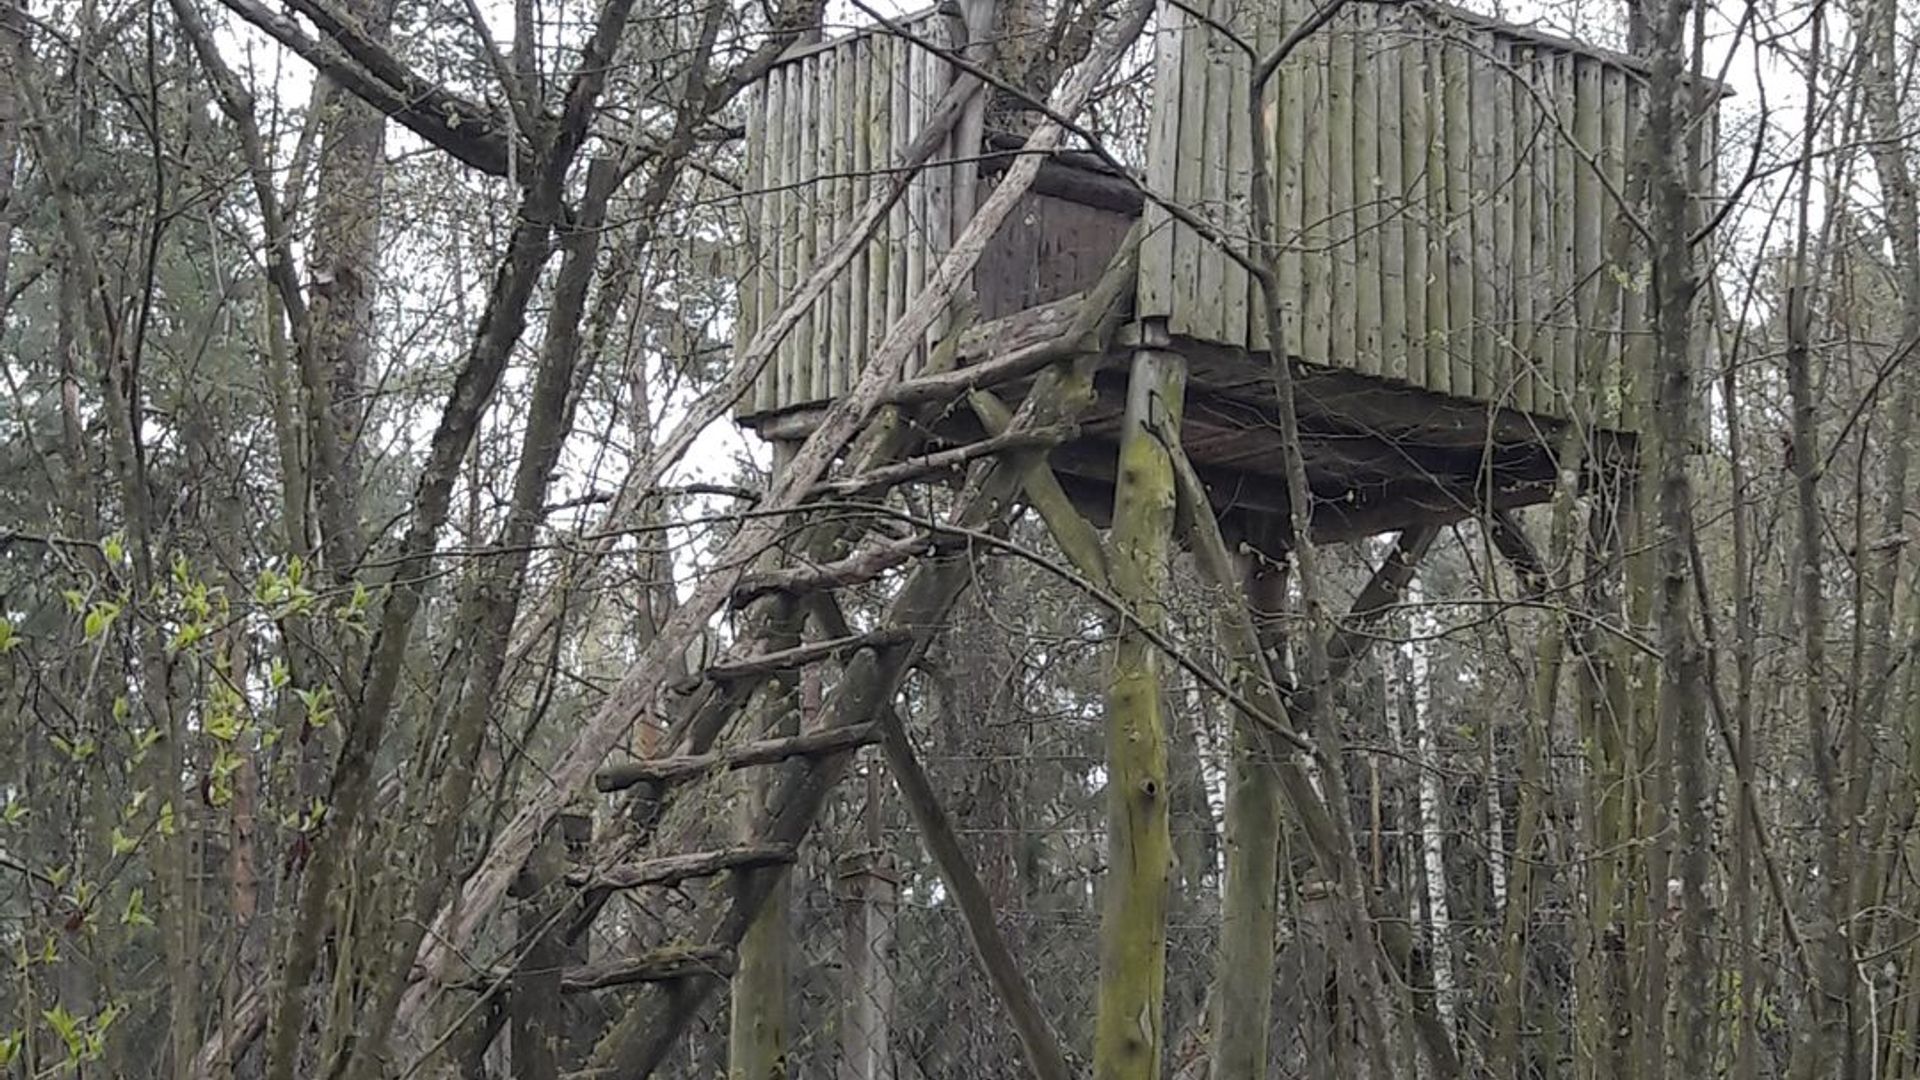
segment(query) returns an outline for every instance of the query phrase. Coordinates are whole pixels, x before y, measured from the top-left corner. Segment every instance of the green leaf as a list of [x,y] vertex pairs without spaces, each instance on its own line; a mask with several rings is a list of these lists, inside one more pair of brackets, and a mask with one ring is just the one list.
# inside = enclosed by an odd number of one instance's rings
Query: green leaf
[[90,642],[101,638],[111,627],[120,612],[119,605],[110,601],[99,601],[89,610],[83,622],[84,639]]
[[4,1035],[0,1035],[0,1069],[7,1068],[18,1056],[25,1043],[25,1032],[15,1028],[15,1030]]
[[122,925],[138,927],[152,927],[154,923],[151,917],[146,914],[144,908],[144,890],[138,887],[130,890],[121,918]]
[[111,854],[115,857],[123,856],[132,852],[138,848],[138,841],[128,836],[118,825],[112,829],[110,836]]
[[168,650],[172,653],[177,653],[189,648],[200,640],[205,634],[198,622],[183,624],[173,636],[169,643]]
[[5,655],[9,653],[18,645],[20,638],[12,622],[4,617],[0,617],[0,655]]
[[120,565],[125,560],[125,547],[124,542],[120,534],[116,533],[107,537],[102,544],[102,551],[109,564]]
[[56,1004],[53,1008],[43,1011],[41,1016],[66,1045],[70,1057],[79,1057],[84,1048],[80,1036],[80,1020],[62,1005]]

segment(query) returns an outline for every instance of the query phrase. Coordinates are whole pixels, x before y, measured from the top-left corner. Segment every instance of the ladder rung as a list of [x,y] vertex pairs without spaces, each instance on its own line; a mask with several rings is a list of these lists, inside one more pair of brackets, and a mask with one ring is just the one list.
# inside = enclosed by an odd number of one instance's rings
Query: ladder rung
[[647,759],[608,766],[596,774],[596,789],[605,792],[617,791],[645,782],[677,782],[709,772],[774,763],[796,757],[820,756],[878,742],[881,736],[877,725],[870,723],[745,743],[713,753]]
[[730,870],[747,869],[791,863],[796,857],[796,848],[789,844],[763,844],[669,856],[595,872],[577,871],[568,875],[568,884],[592,888],[627,889],[648,886],[673,886],[690,879],[715,875]]

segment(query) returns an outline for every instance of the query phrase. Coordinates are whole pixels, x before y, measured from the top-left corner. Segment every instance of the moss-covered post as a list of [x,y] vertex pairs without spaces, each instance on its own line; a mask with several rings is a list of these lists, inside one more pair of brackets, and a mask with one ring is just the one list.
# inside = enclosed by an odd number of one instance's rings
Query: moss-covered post
[[1178,439],[1185,378],[1184,362],[1175,354],[1145,348],[1134,356],[1121,435],[1112,532],[1111,570],[1113,589],[1128,611],[1118,631],[1107,708],[1109,853],[1101,936],[1101,973],[1094,1054],[1094,1080],[1152,1080],[1158,1076],[1162,1034],[1171,844],[1167,790],[1168,760],[1160,681],[1161,658],[1142,630],[1164,622],[1165,565],[1175,506],[1175,486],[1168,441]]
[[[1216,1011],[1212,1080],[1232,1080],[1266,1076],[1273,997],[1277,883],[1282,811],[1279,783],[1267,739],[1251,718],[1237,709],[1232,715],[1232,753],[1225,804],[1225,879],[1214,1000]],[[1285,606],[1286,564],[1254,552],[1243,563],[1247,600],[1256,617],[1269,616],[1263,626],[1274,640],[1258,642],[1264,650],[1279,647],[1276,616]],[[1234,684],[1267,678],[1268,660],[1244,654],[1232,657]]]

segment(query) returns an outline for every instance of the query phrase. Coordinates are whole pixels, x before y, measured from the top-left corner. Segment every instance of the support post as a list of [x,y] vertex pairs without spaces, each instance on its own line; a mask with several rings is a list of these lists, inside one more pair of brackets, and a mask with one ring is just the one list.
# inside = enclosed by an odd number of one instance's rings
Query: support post
[[891,960],[898,879],[887,852],[879,845],[878,763],[869,764],[866,816],[868,828],[868,845],[843,859],[839,875],[845,921],[846,983],[838,1076],[843,1080],[891,1080],[894,1075],[889,1047],[894,1003],[894,981]]
[[1167,748],[1160,682],[1161,655],[1142,630],[1159,628],[1164,621],[1165,566],[1176,501],[1170,442],[1177,449],[1185,382],[1185,364],[1177,354],[1144,348],[1134,356],[1121,435],[1112,538],[1111,571],[1114,590],[1131,617],[1118,631],[1107,708],[1109,855],[1101,933],[1101,975],[1094,1054],[1094,1080],[1152,1080],[1158,1075],[1165,989],[1165,953],[1171,856]]
[[[786,1015],[788,931],[787,883],[784,876],[776,878],[765,904],[740,941],[731,986],[728,1043],[728,1080],[783,1080],[786,1074]],[[777,676],[763,686],[748,715],[765,723],[767,736],[796,735],[798,724],[796,689],[792,676]],[[768,770],[756,770],[742,785],[737,803],[736,835],[742,842],[753,842],[756,822],[766,813],[770,790]],[[774,447],[773,474],[776,481],[795,455],[795,445],[783,442]],[[788,598],[778,596],[759,605],[764,608],[792,604]],[[765,611],[755,614],[768,619]]]
[[[1236,710],[1232,715],[1232,748],[1225,807],[1225,876],[1214,997],[1217,1014],[1212,1071],[1213,1080],[1264,1076],[1267,1070],[1273,994],[1276,905],[1282,817],[1279,783],[1268,748],[1270,744],[1251,718]],[[1259,643],[1272,667],[1278,615],[1285,609],[1286,564],[1251,553],[1242,557],[1245,597],[1256,624],[1265,630]]]

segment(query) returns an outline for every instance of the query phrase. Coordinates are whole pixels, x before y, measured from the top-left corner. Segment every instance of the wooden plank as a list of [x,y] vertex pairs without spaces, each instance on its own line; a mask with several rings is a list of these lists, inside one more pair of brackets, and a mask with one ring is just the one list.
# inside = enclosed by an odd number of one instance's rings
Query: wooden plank
[[[863,207],[872,194],[874,162],[872,137],[873,119],[877,99],[885,90],[874,77],[871,36],[862,36],[851,45],[853,64],[854,107],[849,130],[851,165],[854,175],[849,191],[849,206]],[[869,293],[872,284],[870,267],[875,245],[870,242],[857,251],[849,272],[852,289],[850,300],[847,365],[839,371],[832,392],[835,397],[843,395],[865,365],[870,350],[871,312]],[[852,221],[850,214],[842,220]]]
[[1354,369],[1358,363],[1356,285],[1357,218],[1356,213],[1355,160],[1356,28],[1352,18],[1353,6],[1348,4],[1327,26],[1328,44],[1327,92],[1329,235],[1331,243],[1332,292],[1330,297],[1331,327],[1328,362],[1339,367]]
[[1448,318],[1446,337],[1450,371],[1450,391],[1463,397],[1475,393],[1473,343],[1475,324],[1472,223],[1474,195],[1471,185],[1472,167],[1472,67],[1464,46],[1449,40],[1443,50],[1445,175]]
[[1536,348],[1534,299],[1537,291],[1534,266],[1541,234],[1534,228],[1536,177],[1534,166],[1540,139],[1537,127],[1539,116],[1532,94],[1536,84],[1537,47],[1529,42],[1514,46],[1512,57],[1516,82],[1510,87],[1513,104],[1514,176],[1512,200],[1514,347],[1517,365],[1514,378],[1515,404],[1522,409],[1534,410]]
[[[1182,32],[1188,17],[1182,8],[1163,1],[1157,7],[1153,96],[1149,118],[1146,184],[1151,191],[1170,197],[1176,188],[1178,165],[1178,127],[1180,116]],[[1141,245],[1137,313],[1141,319],[1166,318],[1175,304],[1174,257],[1177,230],[1167,212],[1151,200],[1144,211],[1147,230]]]
[[1431,274],[1429,265],[1431,204],[1428,198],[1428,178],[1432,139],[1429,117],[1429,78],[1425,40],[1427,24],[1418,14],[1401,9],[1403,37],[1400,47],[1400,102],[1404,213],[1400,216],[1405,252],[1407,360],[1406,378],[1416,386],[1429,386],[1431,337],[1428,304]]
[[[827,238],[822,251],[832,244],[851,219],[851,150],[849,129],[856,115],[851,85],[853,49],[845,45],[823,56],[823,76],[830,90],[830,106],[822,120],[827,132],[822,148],[826,161],[828,214],[821,234]],[[814,372],[812,395],[819,400],[831,400],[852,356],[847,340],[851,324],[852,282],[850,268],[836,276],[829,291],[829,312],[828,341]]]
[[[911,187],[896,202],[889,215],[889,282],[887,294],[887,319],[880,332],[882,336],[903,316],[908,299],[910,275],[908,254],[914,232],[911,216]],[[913,140],[911,117],[911,55],[915,48],[902,39],[889,37],[887,43],[890,83],[890,160],[897,162],[903,159]]]
[[[783,174],[784,202],[783,227],[786,237],[783,247],[782,298],[793,295],[803,273],[807,252],[806,237],[810,222],[805,201],[804,175],[801,162],[809,103],[806,99],[803,65],[794,62],[781,68],[784,77]],[[774,406],[781,409],[795,403],[793,383],[798,354],[807,347],[811,323],[808,313],[802,313],[781,352]]]
[[[1227,232],[1243,251],[1258,251],[1251,239],[1252,134],[1249,125],[1251,62],[1243,53],[1224,42],[1222,52],[1228,66],[1231,112],[1227,118],[1230,135],[1225,191]],[[1240,263],[1221,254],[1219,261],[1223,264],[1222,321],[1224,343],[1259,350],[1266,348],[1263,340],[1249,338],[1251,325],[1248,300],[1252,279]],[[1249,18],[1239,16],[1233,23],[1245,32],[1258,30]],[[1231,5],[1223,0],[1220,5],[1231,14]]]
[[1409,347],[1408,334],[1406,223],[1406,172],[1403,166],[1405,108],[1402,87],[1403,58],[1406,51],[1400,20],[1384,12],[1380,18],[1380,35],[1376,57],[1377,86],[1376,111],[1380,125],[1377,144],[1379,161],[1378,204],[1381,307],[1380,341],[1382,374],[1395,380],[1407,380]]
[[1368,4],[1352,7],[1355,30],[1353,104],[1353,190],[1356,236],[1354,244],[1356,341],[1356,365],[1361,372],[1372,375],[1383,374],[1381,338],[1383,328],[1381,238],[1381,120],[1379,102],[1379,66],[1382,49],[1378,8]]
[[1593,408],[1604,399],[1604,356],[1611,339],[1602,323],[1600,279],[1605,272],[1603,247],[1608,208],[1596,167],[1602,136],[1601,68],[1597,62],[1582,56],[1575,63],[1575,102],[1573,134],[1581,156],[1574,175],[1575,272],[1578,277],[1577,300],[1578,350],[1575,378],[1584,402],[1582,415],[1594,416]]
[[[905,299],[909,304],[923,291],[929,271],[928,260],[932,237],[930,229],[930,188],[932,167],[918,173],[909,186],[909,233],[906,240],[907,278]],[[907,49],[910,69],[909,120],[910,139],[919,135],[924,129],[929,109],[932,57],[922,46],[908,44]],[[906,363],[904,373],[910,375],[918,373],[922,367],[926,350],[922,346]]]
[[[816,160],[820,107],[817,53],[791,66],[793,78],[790,97],[797,132],[793,163],[799,219],[797,224],[796,281],[812,267],[815,251],[815,231],[819,218]],[[805,402],[810,395],[811,358],[818,346],[821,303],[817,298],[800,320],[794,333],[795,345],[782,385],[782,405],[789,406]]]
[[[765,115],[767,84],[764,80],[747,89],[746,150],[743,163],[742,208],[746,241],[745,260],[737,289],[735,353],[741,353],[758,328],[761,298],[767,269],[765,246],[766,235],[761,229],[760,215],[764,204],[766,149],[763,142],[766,130]],[[736,406],[736,415],[751,414],[757,407],[761,377],[757,376],[754,383]]]
[[1553,70],[1555,104],[1557,109],[1552,197],[1556,261],[1554,279],[1555,317],[1554,397],[1561,416],[1578,417],[1578,296],[1575,187],[1577,169],[1583,169],[1573,148],[1573,139],[1576,98],[1574,83],[1574,58],[1569,52],[1556,53]]
[[[1303,265],[1301,247],[1303,238],[1306,75],[1301,64],[1292,58],[1279,69],[1272,99],[1278,112],[1275,151],[1279,158],[1274,167],[1276,188],[1274,238],[1281,247],[1277,277],[1282,323],[1282,338],[1291,353],[1303,356]],[[1270,25],[1266,47],[1270,49],[1291,26],[1300,9],[1297,0],[1288,0],[1281,9],[1286,17]]]
[[[1182,69],[1179,119],[1176,131],[1176,168],[1174,197],[1180,204],[1203,216],[1211,212],[1205,204],[1208,129],[1217,120],[1207,112],[1207,35],[1198,20],[1189,20],[1181,37],[1180,65]],[[1206,338],[1206,329],[1197,300],[1199,272],[1211,244],[1189,229],[1182,227],[1175,230],[1172,277],[1175,301],[1167,323],[1171,333]]]
[[1468,215],[1472,293],[1472,328],[1466,341],[1473,378],[1471,394],[1478,400],[1491,401],[1495,397],[1498,368],[1497,313],[1494,279],[1496,268],[1494,191],[1499,181],[1494,168],[1497,112],[1494,100],[1495,71],[1487,57],[1494,44],[1491,33],[1475,33],[1465,54],[1470,70],[1471,130],[1467,172],[1469,206]]
[[[953,236],[954,143],[951,129],[935,153],[936,164],[928,169],[926,225],[929,248],[925,281],[930,284],[951,247]],[[923,51],[921,57],[926,63],[927,78],[923,105],[929,114],[942,97],[951,77],[951,67],[935,53]],[[948,19],[937,16],[930,19],[923,30],[925,37],[935,46],[946,47],[951,36]],[[944,308],[929,327],[926,340],[929,350],[945,336],[951,323],[949,313]]]
[[[1232,82],[1225,50],[1227,44],[1213,27],[1204,24],[1190,30],[1201,46],[1202,63],[1200,69],[1206,87],[1202,106],[1205,123],[1198,181],[1199,201],[1191,205],[1221,232],[1230,232],[1232,227],[1227,210],[1229,159],[1233,132],[1242,125],[1243,109],[1236,109],[1232,97]],[[1195,290],[1191,298],[1193,312],[1188,332],[1201,340],[1234,344],[1227,336],[1224,311],[1225,257],[1218,244],[1204,240],[1196,244]],[[1209,17],[1217,20],[1229,17],[1226,0],[1215,0]]]
[[[1604,418],[1614,426],[1636,428],[1641,425],[1642,375],[1651,371],[1651,348],[1643,357],[1638,350],[1642,342],[1651,345],[1651,338],[1640,335],[1627,323],[1629,300],[1640,300],[1643,277],[1638,238],[1610,225],[1604,241],[1608,266],[1601,279],[1603,319],[1611,335],[1605,384],[1613,403]],[[1613,191],[1624,195],[1628,189],[1628,167],[1632,144],[1629,129],[1628,74],[1619,68],[1608,68],[1603,74],[1603,141],[1606,178]],[[1622,211],[1611,194],[1605,197],[1613,211],[1606,216],[1609,223],[1619,221]],[[1622,236],[1622,242],[1616,246],[1615,234]]]
[[1514,279],[1516,260],[1514,235],[1515,157],[1515,122],[1511,47],[1504,38],[1494,38],[1490,43],[1491,58],[1489,88],[1494,117],[1492,170],[1494,175],[1492,237],[1493,260],[1490,269],[1493,288],[1493,349],[1490,356],[1494,373],[1492,401],[1509,406],[1516,404],[1516,379],[1520,372],[1515,348]]
[[1450,216],[1448,194],[1449,158],[1448,154],[1447,43],[1432,28],[1423,40],[1427,94],[1427,214],[1426,223],[1427,271],[1426,330],[1428,366],[1426,388],[1445,394],[1452,389],[1451,321]]
[[1302,276],[1303,332],[1301,339],[1301,358],[1311,363],[1330,364],[1332,266],[1329,254],[1329,132],[1331,125],[1320,120],[1329,114],[1328,81],[1329,51],[1325,32],[1310,36],[1296,51],[1303,80],[1302,96],[1303,148],[1302,162],[1303,224]]
[[1534,411],[1557,416],[1552,394],[1555,347],[1554,310],[1554,274],[1556,240],[1554,230],[1554,165],[1557,141],[1553,83],[1553,52],[1543,47],[1536,47],[1529,72],[1532,90],[1527,96],[1534,114],[1530,132],[1529,158],[1533,176],[1531,191],[1532,216],[1531,307],[1532,334],[1529,353],[1532,361],[1531,407]]
[[[784,141],[785,116],[784,81],[781,69],[770,70],[766,83],[765,117],[766,163],[763,170],[763,194],[760,210],[764,267],[761,306],[762,311],[774,311],[785,298],[786,224]],[[783,342],[772,354],[756,382],[754,409],[760,411],[773,408],[777,395],[777,372],[785,346]]]

